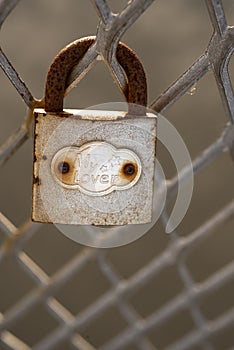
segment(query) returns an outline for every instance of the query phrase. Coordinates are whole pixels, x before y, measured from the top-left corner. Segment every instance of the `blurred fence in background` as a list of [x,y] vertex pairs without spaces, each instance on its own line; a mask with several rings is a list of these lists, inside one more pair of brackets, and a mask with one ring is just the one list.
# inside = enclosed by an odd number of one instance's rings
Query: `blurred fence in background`
[[[24,204],[24,192],[15,202],[8,186],[1,180],[5,197],[1,195],[2,211],[0,215],[1,244],[0,253],[0,293],[1,297],[0,332],[0,349],[26,350],[69,349],[90,350],[94,349],[109,350],[125,349],[160,350],[234,349],[234,237],[233,167],[225,169],[224,164],[232,164],[234,160],[234,97],[229,64],[234,50],[234,27],[227,25],[222,0],[205,0],[205,4],[213,27],[213,33],[205,52],[175,82],[150,104],[150,108],[158,112],[165,113],[187,93],[193,93],[194,87],[206,74],[213,73],[224,108],[217,111],[216,118],[221,120],[219,134],[207,148],[199,150],[200,154],[193,159],[195,182],[206,169],[211,169],[202,188],[210,199],[203,208],[203,195],[196,195],[197,207],[190,213],[195,227],[191,230],[185,219],[185,227],[167,236],[164,231],[167,215],[165,210],[161,221],[143,238],[131,245],[110,250],[83,247],[69,241],[49,225],[32,224],[30,219],[18,225],[10,215],[5,214],[4,205],[11,206],[16,213],[19,209],[20,203]],[[82,71],[86,70],[96,59],[100,52],[113,71],[116,82],[122,88],[126,79],[115,60],[115,49],[119,40],[141,15],[150,13],[153,0],[131,0],[117,17],[113,15],[105,0],[92,0],[100,19],[95,46],[89,51],[70,76],[70,84],[78,82]],[[0,164],[9,175],[8,165],[30,136],[31,110],[41,103],[32,94],[1,48],[0,55],[0,65],[7,77],[23,99],[28,108],[28,113],[17,131],[11,124],[12,134],[2,144],[0,150]],[[24,0],[0,0],[0,25],[4,23],[11,11],[18,12],[15,6]],[[203,112],[204,126],[198,125],[199,133],[206,136],[213,126],[210,121],[205,123],[207,113]],[[167,180],[168,193],[173,192],[177,185],[177,176]],[[221,200],[221,194],[227,185],[230,200]],[[210,103],[214,97],[209,98],[208,89],[203,96],[202,104]],[[1,127],[10,116],[1,112]],[[14,163],[10,170],[15,169],[15,176],[8,176],[17,183],[17,169]],[[156,1],[151,14],[156,14],[161,1]],[[190,39],[186,48],[183,44],[181,50],[189,50],[193,43]],[[152,70],[157,75],[160,69],[156,62]],[[195,127],[187,115],[188,129]],[[24,167],[24,161],[17,160],[18,168]],[[43,26],[43,20],[37,24],[39,31]],[[60,21],[56,29],[58,37],[60,34]],[[38,44],[43,48],[45,37]],[[164,46],[173,45],[173,42],[164,42]],[[186,182],[186,168],[182,179]],[[188,0],[191,12],[195,10]],[[225,171],[230,173],[227,182]],[[146,32],[148,18],[144,23]],[[139,37],[139,41],[148,39]],[[9,196],[9,204],[5,204]],[[151,42],[152,47],[157,43]],[[16,185],[21,186],[20,180]],[[173,31],[173,26],[168,30]]]

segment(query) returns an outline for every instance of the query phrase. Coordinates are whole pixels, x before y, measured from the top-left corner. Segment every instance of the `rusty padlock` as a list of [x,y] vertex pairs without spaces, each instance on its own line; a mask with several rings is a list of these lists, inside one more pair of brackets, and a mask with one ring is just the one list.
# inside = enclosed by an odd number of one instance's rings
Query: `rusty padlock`
[[128,111],[82,110],[63,109],[63,100],[69,74],[95,40],[88,38],[74,42],[62,50],[55,58],[50,67],[47,77],[45,93],[45,109],[35,109],[34,173],[32,217],[33,221],[69,224],[94,225],[118,225],[147,223],[151,221],[156,140],[156,115],[146,112],[147,96],[147,90],[145,74],[141,63],[133,51],[123,44],[119,43],[116,54],[118,62],[122,66],[128,81],[128,85],[123,92],[128,103]]

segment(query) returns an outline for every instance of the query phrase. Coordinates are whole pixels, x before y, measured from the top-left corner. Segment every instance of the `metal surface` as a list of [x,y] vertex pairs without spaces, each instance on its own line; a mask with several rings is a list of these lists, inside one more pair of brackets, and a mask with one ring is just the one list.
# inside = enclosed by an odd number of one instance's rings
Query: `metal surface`
[[[83,38],[72,43],[64,48],[55,58],[51,65],[47,76],[45,94],[45,110],[48,112],[56,112],[54,113],[62,112],[63,108],[63,101],[68,77],[73,68],[82,58],[91,46],[91,45],[95,45],[95,37],[90,37],[86,38]],[[147,104],[147,87],[145,73],[142,65],[139,59],[131,49],[122,43],[119,43],[116,52],[116,57],[127,78],[127,83],[121,87],[121,91],[125,97],[128,103],[146,106]],[[142,114],[142,108],[138,113]],[[134,113],[134,111],[129,111],[129,113]],[[130,109],[134,107],[130,105]]]
[[[156,139],[156,117],[150,115],[148,119],[144,118],[147,101],[147,87],[145,74],[142,64],[134,52],[121,42],[117,48],[116,56],[127,77],[127,85],[123,87],[123,93],[128,103],[128,114],[135,116],[128,120],[128,115],[124,113],[117,113],[97,111],[92,114],[81,116],[79,111],[71,110],[63,114],[63,103],[66,85],[69,75],[74,65],[78,63],[95,41],[94,36],[75,41],[61,50],[52,63],[47,75],[45,93],[45,110],[35,113],[35,125],[34,176],[32,217],[34,221],[68,224],[109,225],[141,224],[151,222]],[[104,167],[110,170],[103,172]],[[104,143],[95,143],[98,140]],[[52,164],[51,170],[48,164]],[[93,197],[105,197],[99,199]]]
[[51,171],[55,179],[62,186],[69,189],[77,189],[86,194],[93,196],[103,196],[114,191],[125,190],[131,188],[136,184],[140,177],[142,169],[140,159],[135,153],[128,149],[118,149],[114,147],[109,143],[101,141],[103,142],[90,142],[80,147],[73,146],[60,149],[55,155],[51,163]]
[[[208,205],[204,208],[201,193],[198,200],[207,215],[205,218],[196,213],[196,229],[187,228],[185,237],[176,231],[167,238],[167,243],[158,248],[159,239],[152,243],[151,236],[158,236],[158,232],[153,231],[145,241],[150,240],[146,247],[140,241],[137,249],[129,246],[122,250],[119,260],[115,259],[115,252],[108,253],[104,250],[88,248],[75,248],[65,262],[62,258],[66,251],[67,240],[63,240],[59,262],[55,270],[49,270],[44,262],[48,255],[56,256],[60,236],[48,233],[44,245],[40,248],[40,241],[46,228],[28,221],[23,224],[15,224],[13,219],[7,217],[7,211],[0,214],[0,229],[6,240],[2,245],[0,251],[0,266],[4,266],[9,260],[14,262],[1,277],[1,295],[4,287],[3,283],[17,267],[21,273],[13,288],[17,293],[23,285],[23,277],[27,277],[33,283],[14,299],[10,299],[11,287],[6,291],[9,296],[7,305],[0,316],[1,349],[22,350],[70,349],[89,350],[99,349],[184,350],[230,350],[234,349],[233,330],[234,319],[233,300],[233,282],[234,278],[233,231],[234,200],[222,202],[220,197],[215,196],[216,209],[211,212]],[[213,170],[214,165],[233,164],[233,143],[234,98],[231,80],[228,74],[229,62],[234,48],[233,35],[233,27],[228,26],[223,9],[223,0],[205,0],[214,32],[212,38],[203,55],[150,105],[157,111],[167,111],[197,82],[209,72],[215,76],[225,112],[230,122],[227,126],[223,111],[217,111],[221,127],[224,131],[217,134],[210,144],[202,145],[203,152],[194,158],[193,163],[195,177],[198,181],[204,172],[210,171],[206,187],[201,189],[210,197],[219,190],[213,182],[216,174]],[[134,23],[153,1],[134,0],[128,3],[123,11],[118,15],[113,14],[104,0],[93,0],[101,21],[98,32],[96,45],[91,47],[70,76],[69,83],[82,77],[81,72],[85,71],[99,55],[109,64],[119,85],[124,87],[126,79],[115,58],[115,48],[121,35]],[[1,164],[16,157],[14,154],[27,139],[31,116],[30,112],[17,131],[12,134],[0,148],[0,158]],[[25,85],[1,50],[0,61],[3,70],[29,107],[40,104]],[[0,0],[0,23],[2,24],[18,1],[12,0]],[[80,294],[84,280],[84,272],[90,272],[89,267],[93,263],[97,268],[90,277],[92,283]],[[88,290],[98,289],[101,278],[98,273],[108,282],[105,291],[101,290],[89,299],[85,299]],[[173,197],[177,187],[177,176],[167,181],[169,196]],[[40,333],[48,314],[56,323],[53,328],[48,327],[44,333]],[[141,310],[140,305],[149,303],[148,293],[152,289],[154,303],[147,305],[150,309],[148,313]],[[72,309],[69,304],[74,294],[77,302],[82,298],[82,308]],[[38,336],[29,342],[29,330],[34,320]],[[43,258],[33,250],[27,252],[27,245],[38,237],[35,242]],[[70,282],[75,279],[75,287],[67,299],[63,298]],[[195,264],[204,278],[195,277],[196,270],[190,261],[195,255]],[[178,275],[182,285],[181,289],[177,289],[173,275]],[[143,289],[145,291],[138,302],[134,301],[134,295]],[[225,170],[220,177],[219,186],[224,187]],[[211,123],[202,128],[205,133],[215,126]],[[38,306],[42,307],[46,316],[41,317],[37,311]],[[190,315],[193,325],[189,327],[190,321],[182,315],[186,312]],[[122,327],[117,327],[116,317],[124,320]],[[205,91],[203,102],[205,106],[209,91]],[[167,216],[165,212],[161,225],[166,225]],[[161,70],[154,61],[155,74]],[[185,167],[182,175],[185,182],[187,173]],[[229,182],[229,191],[233,190],[233,182]],[[210,317],[207,316],[206,307],[210,307]],[[191,109],[186,117],[189,125]],[[133,259],[135,269],[129,271]],[[205,252],[205,260],[202,260],[202,250],[200,246]],[[126,264],[124,252],[130,258]],[[185,15],[183,11],[179,14],[185,21]],[[214,249],[215,260],[210,260]],[[107,311],[111,312],[109,318],[105,318]],[[156,38],[151,45],[158,45]],[[164,42],[164,48],[172,44]],[[158,1],[153,11],[157,12]],[[164,280],[164,271],[169,271]],[[209,184],[212,191],[206,191]],[[224,159],[224,163],[219,163],[220,158]],[[51,244],[50,248],[46,251],[47,244]],[[204,122],[208,115],[204,112]],[[121,260],[125,266],[121,270]],[[189,325],[183,329],[182,323]],[[15,210],[22,204],[17,203]],[[173,274],[168,273],[173,267]],[[155,281],[156,289],[151,283]],[[171,288],[173,293],[167,294]],[[33,318],[29,316],[35,311]],[[94,334],[91,338],[86,334]],[[7,117],[3,114],[2,121]],[[60,29],[58,25],[56,36]],[[190,42],[189,49],[194,44]],[[155,32],[158,24],[156,20]],[[158,299],[165,294],[165,298]],[[143,40],[140,36],[137,41]]]
[[68,224],[99,225],[118,225],[146,223],[151,221],[156,140],[156,117],[153,113],[140,117],[128,116],[126,112],[65,110],[63,115],[46,114],[44,110],[35,110],[35,143],[34,166],[33,205],[32,217],[34,221]]

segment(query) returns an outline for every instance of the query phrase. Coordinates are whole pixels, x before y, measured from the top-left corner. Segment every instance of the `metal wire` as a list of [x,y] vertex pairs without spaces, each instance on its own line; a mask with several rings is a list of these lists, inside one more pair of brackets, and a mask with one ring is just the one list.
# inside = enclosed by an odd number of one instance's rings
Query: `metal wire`
[[[207,321],[200,306],[202,300],[229,281],[234,280],[234,260],[200,283],[194,281],[186,262],[189,255],[193,248],[234,216],[234,201],[232,201],[204,222],[198,224],[198,228],[185,237],[180,237],[175,231],[171,236],[171,241],[164,251],[128,278],[124,279],[117,273],[106,257],[103,250],[85,248],[77,254],[55,274],[50,276],[30,257],[23,250],[24,245],[41,226],[28,221],[20,227],[16,227],[10,219],[0,212],[0,229],[8,239],[0,248],[0,263],[11,253],[16,261],[35,282],[35,287],[20,300],[0,316],[0,343],[5,348],[13,350],[28,350],[32,348],[10,331],[12,325],[18,322],[39,304],[43,303],[48,311],[59,323],[57,328],[33,346],[32,350],[49,350],[66,340],[73,348],[83,350],[95,350],[94,346],[79,333],[94,320],[101,318],[105,311],[114,306],[117,307],[127,325],[123,331],[100,347],[101,350],[111,350],[124,349],[133,343],[134,349],[149,350],[157,349],[148,335],[153,329],[171,318],[180,311],[187,310],[193,319],[195,328],[163,349],[170,350],[192,349],[196,345],[206,350],[215,349],[211,341],[212,336],[234,325],[234,307],[215,319]],[[232,160],[234,160],[234,97],[232,85],[228,73],[228,65],[234,49],[234,27],[228,26],[226,20],[221,0],[205,0],[214,30],[211,40],[204,54],[180,77],[149,106],[157,112],[165,111],[210,70],[215,76],[224,107],[230,121],[223,132],[200,156],[193,160],[193,167],[195,176],[217,159],[222,152],[229,152]],[[120,14],[113,14],[105,0],[91,0],[100,18],[96,41],[70,75],[68,92],[75,86],[97,59],[101,57],[108,66],[120,88],[125,86],[126,78],[116,60],[115,51],[120,39],[125,32],[151,4],[154,0],[131,0]],[[112,287],[75,316],[55,297],[56,292],[70,280],[78,271],[82,271],[90,261],[95,261]],[[181,292],[148,316],[143,319],[129,302],[130,296],[160,274],[163,269],[175,265],[184,287]],[[22,121],[21,127],[0,147],[0,165],[12,157],[29,136],[28,130],[32,121],[32,108],[41,103],[31,93],[1,49],[0,50],[0,64],[7,77],[22,97],[29,110],[26,120]],[[0,27],[19,0],[0,0]],[[170,198],[176,194],[177,177],[166,181]],[[186,182],[187,168],[182,170],[182,179]],[[162,222],[166,223],[167,215],[165,211]]]

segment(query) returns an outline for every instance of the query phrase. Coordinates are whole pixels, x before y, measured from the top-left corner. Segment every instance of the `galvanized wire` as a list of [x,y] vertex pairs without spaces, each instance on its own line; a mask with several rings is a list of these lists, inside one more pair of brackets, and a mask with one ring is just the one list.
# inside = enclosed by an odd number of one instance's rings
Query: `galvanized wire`
[[[20,227],[16,227],[10,219],[0,212],[0,228],[7,239],[0,249],[0,264],[11,253],[28,276],[32,277],[35,283],[35,288],[0,316],[0,343],[9,350],[28,350],[32,348],[9,330],[13,324],[17,323],[40,303],[45,305],[48,313],[59,321],[58,327],[33,346],[33,350],[49,350],[66,340],[76,349],[85,350],[95,350],[94,346],[80,335],[80,331],[92,321],[101,317],[106,310],[113,306],[117,307],[127,324],[126,329],[100,347],[101,350],[111,350],[124,349],[131,344],[137,349],[153,350],[157,348],[148,336],[149,332],[182,310],[188,310],[194,322],[194,330],[167,346],[166,350],[177,350],[189,349],[197,345],[206,350],[215,349],[210,339],[215,334],[233,326],[234,322],[234,307],[215,319],[208,321],[203,314],[200,305],[202,300],[229,281],[234,280],[234,260],[200,283],[194,281],[187,265],[186,260],[194,246],[202,241],[234,216],[234,201],[232,201],[204,222],[198,222],[197,228],[185,237],[180,237],[175,231],[171,236],[171,242],[161,254],[142,267],[129,278],[123,279],[107,259],[103,250],[87,248],[78,253],[54,275],[50,276],[30,257],[23,250],[24,245],[41,226],[28,221]],[[204,54],[180,77],[172,85],[150,104],[151,108],[158,112],[165,111],[209,71],[212,71],[215,76],[226,114],[230,120],[223,132],[203,153],[193,160],[193,167],[195,176],[217,159],[222,152],[229,152],[232,160],[234,160],[234,93],[228,71],[228,65],[234,49],[234,27],[228,26],[225,16],[221,0],[205,0],[214,30],[211,40]],[[138,0],[130,1],[122,12],[114,15],[105,0],[92,0],[100,19],[96,41],[72,73],[69,80],[68,93],[87,72],[95,61],[101,57],[107,65],[120,88],[125,86],[126,78],[116,60],[115,51],[120,39],[125,32],[151,4],[154,0]],[[102,272],[111,284],[111,288],[82,311],[74,316],[55,296],[56,292],[70,280],[74,274],[83,269],[91,260],[95,260]],[[129,301],[132,294],[158,275],[164,268],[175,265],[184,286],[183,291],[157,310],[152,310],[151,314],[144,318],[138,314]],[[0,47],[0,64],[7,77],[22,97],[29,110],[28,114],[18,130],[0,147],[0,165],[12,157],[29,136],[28,130],[32,121],[32,109],[42,104],[32,95]],[[0,27],[19,1],[11,0],[0,0]],[[176,194],[178,176],[167,181],[168,199]],[[181,171],[182,180],[186,182],[187,168]],[[162,221],[165,225],[167,219],[167,214],[165,210]]]

